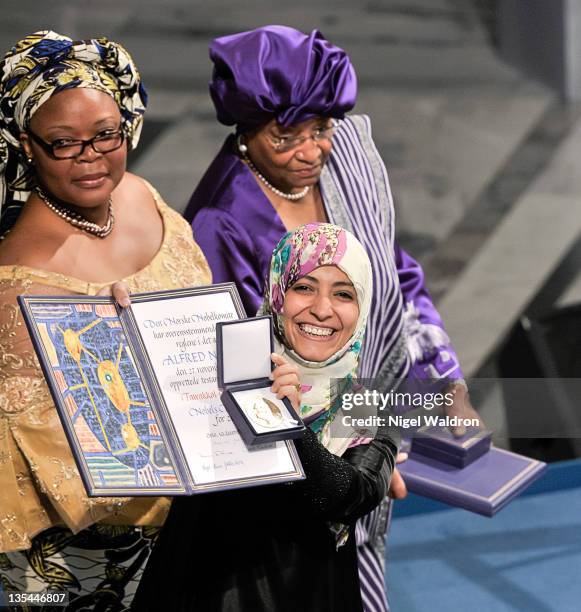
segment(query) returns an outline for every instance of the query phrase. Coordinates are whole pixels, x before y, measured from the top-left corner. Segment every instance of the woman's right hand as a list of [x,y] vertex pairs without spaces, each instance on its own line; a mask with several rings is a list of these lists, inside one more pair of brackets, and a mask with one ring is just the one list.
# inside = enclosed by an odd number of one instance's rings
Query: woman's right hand
[[277,398],[281,399],[286,396],[289,399],[294,410],[298,412],[300,410],[301,402],[300,382],[298,369],[295,365],[288,363],[286,359],[280,355],[272,352],[271,358],[276,367],[271,374],[270,378],[273,380],[271,391],[276,394]]

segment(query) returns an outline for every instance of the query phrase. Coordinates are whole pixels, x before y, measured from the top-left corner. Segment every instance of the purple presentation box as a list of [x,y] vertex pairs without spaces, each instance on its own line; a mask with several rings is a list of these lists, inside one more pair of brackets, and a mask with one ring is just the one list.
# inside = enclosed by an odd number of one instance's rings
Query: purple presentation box
[[398,464],[398,468],[411,492],[490,517],[494,515],[527,488],[544,473],[547,467],[545,463],[492,446],[489,451],[464,468],[459,469],[420,455],[410,456],[408,460]]
[[418,430],[412,439],[410,452],[414,455],[422,455],[452,466],[460,468],[465,467],[486,453],[491,448],[492,432],[478,428],[468,428],[464,436],[454,437],[449,428],[442,426],[427,426]]
[[249,446],[302,437],[305,430],[305,426],[287,398],[279,399],[270,390],[272,383],[269,376],[274,366],[270,356],[274,347],[272,321],[270,315],[216,324],[217,364],[217,378],[219,387],[222,391],[221,400],[245,443]]

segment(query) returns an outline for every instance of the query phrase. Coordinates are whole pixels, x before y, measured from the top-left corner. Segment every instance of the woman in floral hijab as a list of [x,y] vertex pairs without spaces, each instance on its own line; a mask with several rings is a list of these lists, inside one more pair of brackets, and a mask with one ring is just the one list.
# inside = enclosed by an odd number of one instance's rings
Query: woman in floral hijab
[[[331,435],[331,425],[335,421],[341,404],[340,395],[355,385],[356,372],[371,301],[372,289],[372,276],[370,260],[360,242],[349,232],[340,227],[324,223],[311,223],[300,227],[282,237],[273,253],[265,300],[261,310],[273,316],[280,352],[298,367],[302,388],[301,416],[318,436],[321,442],[334,454],[341,455],[357,436],[354,430],[346,436],[344,430],[339,438]],[[290,345],[285,333],[284,303],[287,292],[302,277],[307,276],[321,266],[334,266],[345,273],[352,283],[356,294],[359,311],[354,331],[345,344],[327,358],[320,360],[308,360],[300,356]]]
[[[303,395],[301,415],[309,427],[304,438],[295,442],[307,479],[287,485],[269,486],[175,500],[136,595],[135,609],[144,612],[165,609],[228,612],[364,612],[369,594],[361,589],[361,558],[357,550],[357,519],[376,507],[386,494],[395,463],[397,435],[383,427],[375,433],[341,426],[341,391],[351,391],[369,307],[372,286],[370,261],[360,243],[347,231],[331,224],[309,224],[285,235],[274,251],[263,312],[272,314],[279,343],[275,350],[298,368]],[[365,557],[365,572],[377,572]]]

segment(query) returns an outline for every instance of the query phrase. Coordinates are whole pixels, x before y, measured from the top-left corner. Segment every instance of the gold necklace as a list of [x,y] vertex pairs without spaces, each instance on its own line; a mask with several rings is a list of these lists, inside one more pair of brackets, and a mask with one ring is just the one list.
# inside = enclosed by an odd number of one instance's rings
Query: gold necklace
[[112,200],[109,196],[108,203],[108,207],[107,220],[105,224],[101,226],[88,220],[81,214],[71,210],[64,206],[52,200],[41,188],[37,186],[35,191],[41,200],[45,203],[48,208],[68,223],[90,234],[102,239],[108,236],[114,228],[114,216],[112,208]]

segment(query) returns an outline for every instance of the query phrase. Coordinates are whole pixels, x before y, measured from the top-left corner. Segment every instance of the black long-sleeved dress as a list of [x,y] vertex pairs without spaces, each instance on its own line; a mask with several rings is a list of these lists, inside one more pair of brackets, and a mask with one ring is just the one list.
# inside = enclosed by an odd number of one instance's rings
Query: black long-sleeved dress
[[386,435],[377,436],[371,443],[349,449],[341,458],[330,454],[309,430],[305,438],[296,444],[307,477],[305,481],[176,499],[141,580],[133,605],[134,611],[252,612],[360,612],[362,608],[358,576],[354,533],[350,534],[346,544],[336,549],[336,538],[328,524],[337,522],[349,525],[352,532],[356,520],[373,509],[386,494],[397,451],[395,441]]

